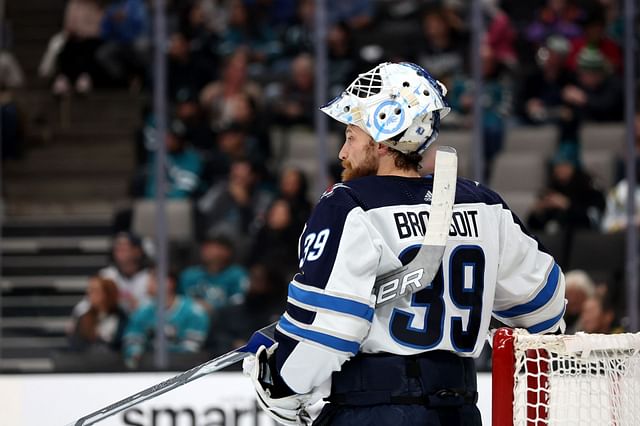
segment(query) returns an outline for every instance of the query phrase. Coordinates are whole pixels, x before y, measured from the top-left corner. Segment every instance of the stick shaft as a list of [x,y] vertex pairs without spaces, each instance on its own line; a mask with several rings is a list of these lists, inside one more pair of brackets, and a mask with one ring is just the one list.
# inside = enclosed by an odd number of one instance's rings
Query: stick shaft
[[428,224],[426,228],[423,246],[442,246],[446,245],[447,240],[452,217],[453,205],[455,201],[455,193],[457,177],[457,157],[455,149],[446,146],[438,147],[436,155],[436,161],[433,186],[431,207]]
[[189,370],[139,392],[83,417],[72,423],[66,426],[79,426],[92,425],[99,421],[116,414],[130,407],[160,395],[206,375],[221,370],[238,362],[250,355],[256,352],[261,345],[270,346],[274,343],[273,337],[275,332],[276,322],[255,332],[251,337],[246,345],[242,347],[199,365]]
[[240,352],[236,350],[206,362],[191,369],[150,387],[81,418],[66,426],[81,426],[92,425],[102,420],[147,400],[158,396],[199,378],[232,365],[242,360],[252,354],[249,352]]

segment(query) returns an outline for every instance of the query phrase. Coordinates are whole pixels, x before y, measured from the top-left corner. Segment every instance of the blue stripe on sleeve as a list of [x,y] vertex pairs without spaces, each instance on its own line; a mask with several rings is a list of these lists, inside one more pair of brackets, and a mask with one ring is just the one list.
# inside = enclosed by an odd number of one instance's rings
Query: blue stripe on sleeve
[[358,342],[345,340],[340,338],[315,331],[304,329],[295,325],[290,322],[283,316],[279,322],[279,326],[285,331],[297,336],[320,344],[327,347],[344,352],[348,352],[354,354],[354,355],[358,353],[360,345]]
[[566,308],[563,308],[560,314],[550,319],[537,324],[527,328],[528,333],[538,333],[546,330],[550,328],[555,324],[560,321],[564,314]]
[[291,298],[307,305],[343,313],[364,319],[371,322],[374,315],[374,309],[363,303],[334,296],[304,290],[291,283],[289,285],[288,294]]
[[560,272],[559,266],[555,263],[549,275],[546,283],[542,290],[538,293],[534,299],[526,303],[512,307],[512,308],[502,311],[493,312],[498,316],[506,318],[510,318],[531,313],[540,308],[550,301],[555,293],[558,284]]

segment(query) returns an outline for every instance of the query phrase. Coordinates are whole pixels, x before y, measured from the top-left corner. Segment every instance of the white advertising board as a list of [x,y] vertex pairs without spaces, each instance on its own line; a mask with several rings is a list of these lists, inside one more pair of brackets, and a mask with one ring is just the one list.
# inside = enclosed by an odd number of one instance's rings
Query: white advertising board
[[[122,374],[0,375],[0,426],[64,426],[80,417],[168,378],[175,374],[139,373]],[[239,373],[217,373],[200,379],[132,408],[99,423],[106,426],[261,426],[274,424],[256,405],[250,380]],[[482,373],[478,376],[479,405],[485,425],[490,425],[491,393],[490,374]]]

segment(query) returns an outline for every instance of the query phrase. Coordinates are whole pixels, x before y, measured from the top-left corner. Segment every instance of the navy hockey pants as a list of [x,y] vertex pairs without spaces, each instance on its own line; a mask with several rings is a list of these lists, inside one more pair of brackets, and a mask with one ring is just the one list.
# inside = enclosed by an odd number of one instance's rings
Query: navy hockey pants
[[331,396],[314,425],[330,425],[334,426],[369,425],[481,426],[481,415],[475,404],[477,400],[476,370],[472,359],[459,357],[453,353],[441,351],[433,351],[415,356],[400,356],[385,354],[360,354],[344,364],[342,370],[333,374]]

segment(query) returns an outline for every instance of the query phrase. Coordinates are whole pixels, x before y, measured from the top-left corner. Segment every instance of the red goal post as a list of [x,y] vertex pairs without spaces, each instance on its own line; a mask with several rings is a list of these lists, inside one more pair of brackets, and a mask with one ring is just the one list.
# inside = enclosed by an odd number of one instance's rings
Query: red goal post
[[497,426],[551,426],[562,425],[599,426],[606,425],[625,426],[640,425],[640,333],[611,334],[541,335],[529,334],[525,330],[502,328],[495,332],[493,339],[492,402],[492,425]]

